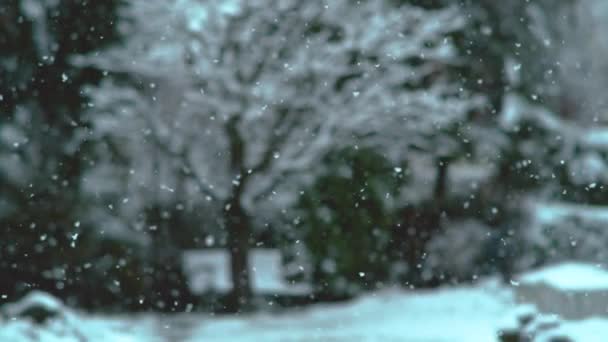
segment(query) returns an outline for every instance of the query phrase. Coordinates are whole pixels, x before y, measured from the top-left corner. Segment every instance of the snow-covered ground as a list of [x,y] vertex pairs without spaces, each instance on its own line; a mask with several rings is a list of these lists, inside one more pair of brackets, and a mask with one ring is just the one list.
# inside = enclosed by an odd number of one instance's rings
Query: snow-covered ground
[[285,315],[260,314],[249,317],[237,318],[230,317],[207,320],[202,318],[194,330],[191,341],[383,341],[493,341],[505,315],[514,304],[508,292],[496,289],[462,287],[433,291],[419,291],[387,290],[363,297],[350,303],[333,305],[319,305]]
[[[454,342],[497,341],[497,333],[500,328],[513,324],[516,305],[512,291],[493,282],[486,282],[475,286],[449,287],[433,290],[413,290],[389,289],[364,296],[348,303],[315,305],[301,309],[294,309],[277,313],[261,313],[237,316],[214,316],[205,314],[149,315],[110,317],[79,315],[67,309],[58,317],[42,325],[37,325],[25,319],[7,319],[0,324],[0,341],[116,341],[120,342],[159,341],[413,341],[446,341]],[[556,330],[538,337],[538,341],[545,341],[556,332],[568,334],[576,341],[599,341],[608,331],[608,320],[595,318],[580,322],[565,322]]]
[[304,309],[295,309],[278,313],[262,313],[239,316],[215,316],[200,314],[185,314],[170,316],[143,315],[135,318],[106,317],[77,315],[69,312],[40,326],[23,319],[4,321],[0,330],[0,341],[179,341],[360,341],[492,341],[496,339],[496,333],[505,315],[514,305],[509,291],[493,286],[472,287],[447,288],[434,291],[409,291],[392,289],[370,294],[348,303],[315,305]]

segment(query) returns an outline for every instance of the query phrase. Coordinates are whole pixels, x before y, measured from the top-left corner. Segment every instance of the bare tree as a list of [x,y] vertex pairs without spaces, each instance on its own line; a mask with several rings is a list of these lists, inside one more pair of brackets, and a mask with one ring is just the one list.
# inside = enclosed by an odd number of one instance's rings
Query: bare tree
[[[219,202],[231,257],[233,287],[230,309],[237,310],[247,305],[251,297],[251,283],[247,256],[251,242],[253,217],[271,215],[293,202],[322,166],[319,160],[332,149],[348,146],[378,148],[391,160],[406,160],[411,149],[443,154],[457,146],[462,138],[449,132],[477,102],[451,81],[447,71],[458,59],[449,34],[464,26],[464,19],[455,8],[430,11],[410,6],[394,7],[387,1],[276,1],[268,0],[208,2],[189,0],[168,5],[161,1],[131,1],[127,14],[133,19],[125,29],[130,41],[109,53],[85,58],[113,73],[131,75],[138,83],[135,87],[122,85],[115,78],[89,93],[96,98],[92,116],[94,136],[108,140],[129,158],[140,188],[158,187],[147,182],[144,175],[162,172],[168,188],[180,178],[189,180],[183,190],[215,203]],[[150,151],[154,151],[161,162],[153,166]]]

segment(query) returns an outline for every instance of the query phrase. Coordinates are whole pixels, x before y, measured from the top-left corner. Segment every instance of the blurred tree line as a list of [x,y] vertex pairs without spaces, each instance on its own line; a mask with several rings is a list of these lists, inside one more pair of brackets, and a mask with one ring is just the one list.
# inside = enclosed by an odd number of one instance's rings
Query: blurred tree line
[[[335,300],[387,285],[422,287],[470,281],[487,274],[499,274],[507,281],[515,271],[566,256],[593,261],[599,257],[597,221],[569,217],[535,229],[534,204],[545,202],[604,204],[605,147],[601,140],[588,138],[605,120],[602,104],[585,85],[592,84],[594,90],[603,84],[603,45],[583,38],[601,34],[601,16],[587,21],[589,13],[605,13],[600,1],[508,1],[337,1],[331,4],[272,4],[268,1],[179,1],[169,6],[158,1],[8,0],[0,5],[0,222],[5,234],[0,244],[0,293],[10,300],[36,287],[88,308],[178,311],[198,300],[189,289],[181,264],[181,251],[208,247],[229,248],[232,256],[232,278],[237,287],[224,303],[232,311],[248,306],[252,297],[247,256],[252,247],[279,248],[288,260],[303,243],[307,261],[298,277],[314,285],[310,300]],[[592,242],[572,229],[590,226]]]

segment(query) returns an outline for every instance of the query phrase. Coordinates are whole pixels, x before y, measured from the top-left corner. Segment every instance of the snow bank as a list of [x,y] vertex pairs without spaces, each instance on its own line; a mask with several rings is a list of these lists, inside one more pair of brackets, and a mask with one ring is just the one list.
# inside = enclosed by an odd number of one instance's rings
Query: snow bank
[[39,323],[43,323],[48,319],[53,317],[60,316],[65,310],[63,303],[56,298],[42,291],[32,291],[17,302],[6,304],[2,309],[2,313],[9,318],[29,317]]
[[87,316],[67,308],[60,300],[46,293],[39,291],[32,291],[20,300],[14,303],[7,304],[0,309],[2,316],[0,323],[0,341],[21,342],[37,341],[48,342],[60,341],[65,342],[80,342],[85,341],[90,342],[113,341],[117,342],[156,341],[163,341],[152,331],[139,330],[127,321],[101,317]]

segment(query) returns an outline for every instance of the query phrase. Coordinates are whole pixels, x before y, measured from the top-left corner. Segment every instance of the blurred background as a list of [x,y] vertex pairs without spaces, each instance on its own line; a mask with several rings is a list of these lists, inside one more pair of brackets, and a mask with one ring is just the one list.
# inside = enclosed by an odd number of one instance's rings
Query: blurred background
[[601,0],[532,1],[364,0],[306,1],[238,0],[2,0],[0,12],[0,302],[10,302],[36,288],[50,293],[74,307],[106,312],[145,311],[246,311],[352,298],[366,291],[396,286],[415,289],[470,283],[487,276],[497,276],[508,284],[515,273],[556,261],[573,260],[600,263],[606,258],[608,207],[608,126],[606,89],[608,85],[608,3]]

